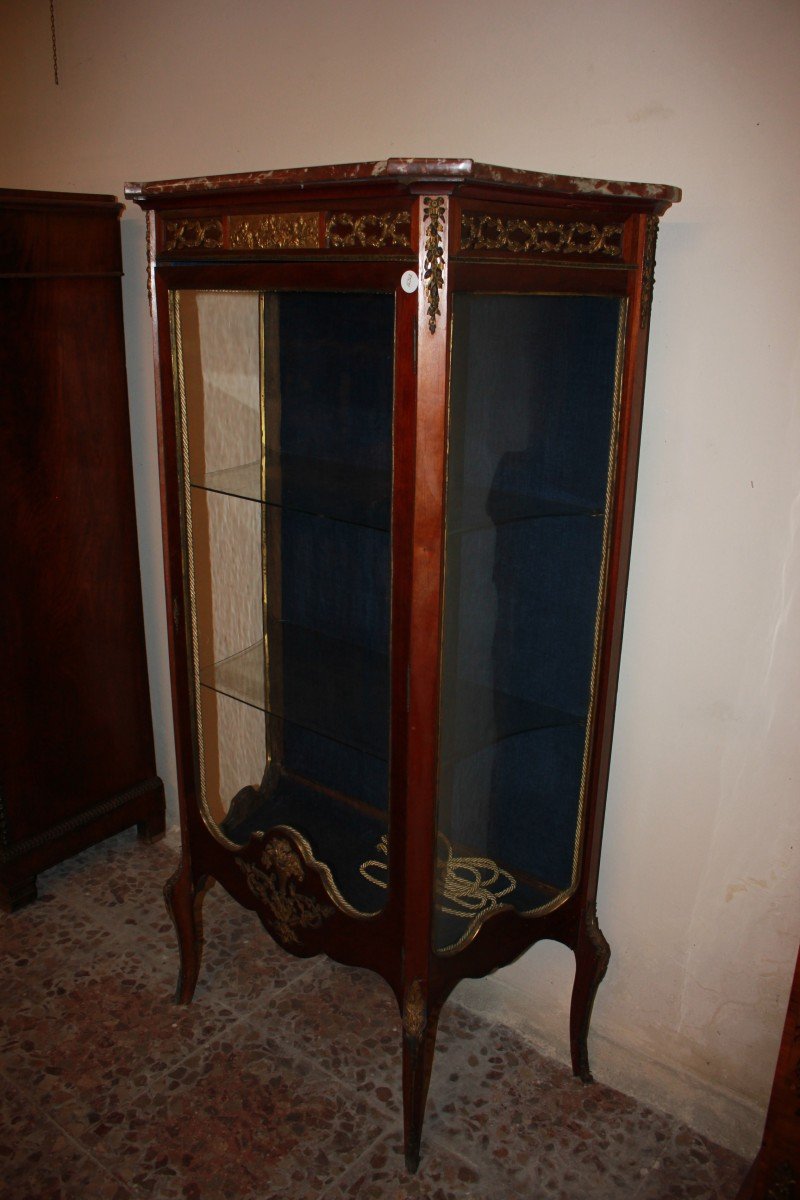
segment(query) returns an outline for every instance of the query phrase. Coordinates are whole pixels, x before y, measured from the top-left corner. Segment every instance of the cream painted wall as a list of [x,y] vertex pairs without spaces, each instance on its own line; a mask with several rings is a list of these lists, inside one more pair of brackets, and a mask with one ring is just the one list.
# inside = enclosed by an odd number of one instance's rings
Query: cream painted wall
[[[686,200],[662,222],[633,560],[599,905],[614,956],[596,1006],[592,1044],[596,1074],[679,1114],[747,1153],[758,1142],[798,938],[798,737],[800,454],[798,334],[800,255],[797,221],[800,6],[789,0],[447,0],[399,3],[359,0],[142,0],[138,3],[56,0],[61,83],[52,83],[48,0],[0,0],[0,160],[3,186],[116,192],[126,180],[410,155],[455,155],[550,171],[669,182],[683,186]],[[146,619],[160,769],[175,796],[162,604],[151,351],[145,299],[143,222],[132,209],[124,217],[126,331]],[[462,999],[515,1022],[562,1055],[571,962],[562,948],[542,945],[490,981],[463,987]]]

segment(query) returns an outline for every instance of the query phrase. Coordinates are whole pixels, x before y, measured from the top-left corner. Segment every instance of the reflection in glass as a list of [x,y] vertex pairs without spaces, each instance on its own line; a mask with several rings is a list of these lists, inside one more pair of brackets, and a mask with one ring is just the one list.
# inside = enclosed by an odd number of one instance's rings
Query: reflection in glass
[[394,320],[394,300],[390,294],[266,293],[180,291],[176,304],[176,354],[187,443],[187,524],[193,584],[199,746],[206,812],[230,840],[244,844],[253,832],[286,823],[303,835],[319,860],[327,864],[344,899],[362,912],[378,911],[387,895],[358,869],[387,833],[389,718],[389,590]]
[[454,296],[445,553],[445,591],[440,712],[437,897],[434,944],[442,950],[465,938],[480,917],[501,903],[525,912],[553,905],[573,887],[589,717],[615,403],[621,302],[613,297],[462,294]]

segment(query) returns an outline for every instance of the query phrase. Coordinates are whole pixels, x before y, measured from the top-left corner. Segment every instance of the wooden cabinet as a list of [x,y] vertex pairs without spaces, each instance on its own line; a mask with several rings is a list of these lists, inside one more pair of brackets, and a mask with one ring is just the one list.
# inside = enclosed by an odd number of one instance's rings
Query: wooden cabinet
[[800,953],[798,953],[762,1140],[759,1152],[738,1193],[737,1200],[797,1200],[800,1195]]
[[0,190],[0,624],[0,675],[0,906],[13,909],[36,897],[36,873],[135,822],[142,837],[154,838],[164,830],[164,795],[155,769],[141,602],[121,312],[119,206],[114,197]]
[[555,177],[456,160],[395,161],[135,185],[127,191],[147,212],[158,359],[168,604],[183,830],[183,862],[169,889],[182,952],[179,1000],[190,1000],[199,968],[197,902],[207,878],[217,879],[288,950],[372,968],[388,981],[402,1011],[407,1162],[415,1168],[439,1011],[457,981],[508,964],[540,938],[557,938],[577,954],[570,1032],[574,1070],[590,1080],[586,1043],[592,1000],[609,958],[594,905],[628,566],[658,216],[680,195],[671,187]]

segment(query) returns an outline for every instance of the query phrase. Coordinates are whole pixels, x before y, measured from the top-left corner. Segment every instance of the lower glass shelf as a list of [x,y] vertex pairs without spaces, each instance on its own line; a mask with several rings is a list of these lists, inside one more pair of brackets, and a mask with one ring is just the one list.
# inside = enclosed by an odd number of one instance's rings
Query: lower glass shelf
[[[263,711],[384,760],[388,759],[389,656],[308,628],[284,622],[270,622],[267,641],[272,660],[269,689],[265,683],[265,651],[262,642],[200,671],[200,684]],[[443,710],[449,713],[441,729],[440,757],[443,764],[457,761],[520,733],[562,726],[581,726],[586,715],[545,705],[459,678],[451,701],[445,696]]]
[[261,464],[257,461],[214,471],[192,481],[193,485],[202,489],[256,501],[264,500],[270,505],[385,531],[389,529],[391,504],[391,475],[389,470],[374,469],[357,463],[348,463],[296,455],[268,455],[266,463],[266,495],[262,497]]
[[388,656],[309,628],[284,622],[269,622],[267,642],[271,661],[267,688],[264,644],[260,642],[235,655],[200,671],[201,684],[278,717],[384,760],[388,758],[388,737],[389,687]]

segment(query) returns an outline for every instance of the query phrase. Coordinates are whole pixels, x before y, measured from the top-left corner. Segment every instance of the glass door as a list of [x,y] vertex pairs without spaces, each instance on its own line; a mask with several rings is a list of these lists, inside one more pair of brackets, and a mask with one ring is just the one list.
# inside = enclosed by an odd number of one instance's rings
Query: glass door
[[386,899],[386,870],[361,871],[387,833],[388,807],[390,604],[390,541],[394,351],[394,297],[389,293],[183,290],[172,294],[174,353],[183,453],[187,572],[190,582],[198,765],[205,820],[231,843],[244,845],[252,833],[283,825],[295,829],[329,870],[344,902],[361,912],[376,912]]
[[576,886],[591,726],[595,667],[604,584],[619,400],[625,302],[609,296],[454,294],[445,542],[445,580],[440,717],[435,945],[439,951],[459,944],[497,905],[511,905],[524,914],[553,908]]

